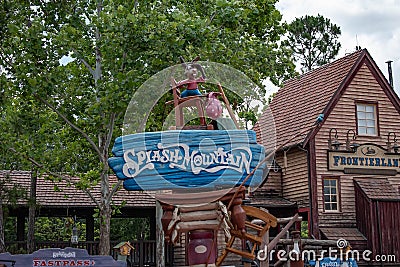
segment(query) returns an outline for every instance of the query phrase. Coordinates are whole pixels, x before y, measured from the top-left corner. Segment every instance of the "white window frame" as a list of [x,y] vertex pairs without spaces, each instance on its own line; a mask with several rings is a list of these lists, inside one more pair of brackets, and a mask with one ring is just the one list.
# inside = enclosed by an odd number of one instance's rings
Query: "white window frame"
[[[330,178],[326,177],[328,178],[323,178],[323,203],[324,211],[327,212],[340,212],[339,190],[339,179],[337,178]],[[330,181],[329,185],[325,185],[325,181]],[[335,181],[335,185],[331,185],[331,181]],[[336,209],[332,209],[334,204],[336,204]],[[336,193],[333,193],[333,189],[335,189]],[[333,201],[334,197],[336,197],[336,201]],[[330,192],[326,192],[326,188],[328,191]],[[328,196],[328,202],[326,199]]]
[[357,126],[357,135],[372,136],[378,136],[378,125],[377,106],[376,104],[368,103],[362,103],[358,102],[360,103],[356,103]]

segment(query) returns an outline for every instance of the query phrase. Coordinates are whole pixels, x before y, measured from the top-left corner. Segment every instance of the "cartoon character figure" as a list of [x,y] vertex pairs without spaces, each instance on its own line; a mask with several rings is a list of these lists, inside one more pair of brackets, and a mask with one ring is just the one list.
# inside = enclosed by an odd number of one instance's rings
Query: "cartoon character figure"
[[214,120],[217,120],[221,115],[223,110],[220,102],[217,98],[215,94],[215,93],[212,92],[208,94],[207,102],[206,107],[207,108],[205,108],[207,116]]
[[[185,88],[185,90],[180,94],[181,98],[190,96],[201,95],[201,93],[198,88],[198,83],[202,83],[206,81],[206,79],[204,71],[201,65],[194,62],[199,61],[199,57],[197,57],[190,63],[185,63],[183,57],[180,57],[182,64],[185,69],[185,76],[188,78],[186,79],[178,82],[176,86],[179,88]],[[197,78],[198,72],[199,71],[200,71],[202,75],[201,77]]]

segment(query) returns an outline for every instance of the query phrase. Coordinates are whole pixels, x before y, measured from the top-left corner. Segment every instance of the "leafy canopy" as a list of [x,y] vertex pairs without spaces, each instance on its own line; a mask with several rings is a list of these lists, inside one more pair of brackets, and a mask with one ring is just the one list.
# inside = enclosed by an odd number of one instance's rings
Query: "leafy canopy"
[[[185,1],[165,0],[149,1],[98,0],[32,1],[2,1],[0,8],[0,115],[1,169],[30,169],[33,163],[44,172],[52,172],[59,178],[58,174],[78,176],[81,181],[75,186],[91,195],[92,186],[99,182],[101,187],[100,197],[92,198],[100,210],[101,227],[100,240],[106,242],[109,237],[109,228],[111,212],[111,197],[116,192],[109,183],[108,176],[110,172],[107,162],[114,139],[121,134],[123,115],[132,95],[147,79],[166,67],[177,64],[182,54],[188,60],[200,55],[202,59],[226,64],[243,72],[259,85],[260,90],[253,92],[254,99],[264,99],[262,80],[269,78],[276,84],[293,75],[294,67],[287,49],[280,47],[279,41],[285,30],[281,22],[281,15],[275,7],[276,0],[227,0]],[[72,62],[60,65],[60,58],[70,58]],[[154,124],[162,124],[156,115]],[[107,243],[101,253],[108,253]]]
[[307,15],[302,17],[297,18],[288,25],[288,38],[284,43],[292,50],[295,60],[301,64],[303,72],[308,71],[332,61],[338,53],[341,46],[338,40],[341,33],[340,27],[332,23],[329,19],[320,15],[314,16]]

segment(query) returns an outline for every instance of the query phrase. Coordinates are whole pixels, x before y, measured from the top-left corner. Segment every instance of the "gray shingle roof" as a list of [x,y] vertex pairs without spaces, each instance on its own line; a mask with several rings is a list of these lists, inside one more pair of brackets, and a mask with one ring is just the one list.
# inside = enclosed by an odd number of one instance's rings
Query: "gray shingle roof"
[[387,178],[357,178],[353,180],[365,194],[369,199],[378,200],[389,200],[391,199],[396,200],[400,200],[400,194],[398,190],[393,186],[390,183]]

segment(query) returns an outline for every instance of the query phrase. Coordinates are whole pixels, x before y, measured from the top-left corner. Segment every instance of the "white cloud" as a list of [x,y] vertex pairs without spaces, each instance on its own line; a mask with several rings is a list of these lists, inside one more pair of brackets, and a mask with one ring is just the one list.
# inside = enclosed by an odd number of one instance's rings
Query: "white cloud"
[[280,10],[284,20],[288,22],[305,15],[315,15],[319,14],[329,19],[334,23],[341,27],[342,34],[339,40],[342,46],[339,56],[340,57],[355,50],[356,45],[360,45],[363,48],[367,48],[373,58],[385,76],[387,77],[387,66],[385,62],[389,60],[393,60],[392,66],[394,78],[394,87],[398,94],[400,93],[400,2],[396,0],[355,0],[351,1],[345,0],[326,1],[316,0],[281,0],[276,5],[278,10]]
[[75,58],[70,57],[72,56],[67,56],[63,55],[59,60],[59,64],[62,66],[64,66],[71,62],[75,60]]

